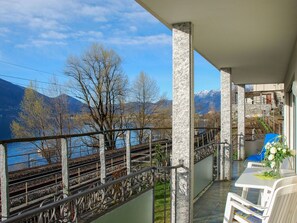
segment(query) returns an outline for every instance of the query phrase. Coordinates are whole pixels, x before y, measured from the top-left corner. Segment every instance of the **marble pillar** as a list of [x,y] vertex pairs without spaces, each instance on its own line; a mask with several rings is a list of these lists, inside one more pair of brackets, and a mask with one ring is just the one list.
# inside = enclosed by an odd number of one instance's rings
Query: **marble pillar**
[[194,149],[194,94],[193,55],[193,47],[192,43],[193,27],[190,22],[173,24],[173,103],[172,107],[173,111],[172,116],[172,145],[172,165],[175,166],[183,162],[184,168],[178,168],[176,174],[173,170],[172,177],[172,185],[171,200],[172,204],[171,215],[171,222],[179,222],[188,223],[192,222],[193,214],[193,187]]

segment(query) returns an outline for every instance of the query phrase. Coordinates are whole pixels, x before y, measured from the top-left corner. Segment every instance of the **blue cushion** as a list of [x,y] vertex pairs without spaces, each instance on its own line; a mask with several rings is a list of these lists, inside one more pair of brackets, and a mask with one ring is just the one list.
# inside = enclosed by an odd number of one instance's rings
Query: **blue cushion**
[[[237,210],[235,211],[235,215],[236,215],[250,223],[261,223],[262,221],[262,220],[252,215],[247,214],[239,210]],[[264,214],[263,213],[263,211],[259,211],[259,210],[252,207],[249,207],[249,209],[255,212],[260,215]]]

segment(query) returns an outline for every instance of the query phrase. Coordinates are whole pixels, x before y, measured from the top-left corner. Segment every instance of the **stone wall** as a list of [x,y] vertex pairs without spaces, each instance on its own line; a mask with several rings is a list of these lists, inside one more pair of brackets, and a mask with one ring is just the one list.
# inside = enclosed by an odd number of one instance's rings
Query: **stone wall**
[[[263,105],[255,104],[246,104],[245,107],[245,116],[247,117],[262,116],[263,112],[264,111],[267,116],[271,110],[271,105],[269,104],[261,104]],[[232,107],[232,117],[237,117],[237,104],[233,104]]]

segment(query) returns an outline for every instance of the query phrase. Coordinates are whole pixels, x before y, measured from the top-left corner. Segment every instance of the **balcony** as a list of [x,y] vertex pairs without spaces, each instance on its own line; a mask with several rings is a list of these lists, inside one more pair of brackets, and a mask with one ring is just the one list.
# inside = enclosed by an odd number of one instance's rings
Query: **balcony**
[[[161,153],[169,158],[171,153],[171,141],[169,136],[166,140],[165,135],[170,136],[171,129],[146,129],[147,139],[151,140],[141,144],[136,139],[135,132],[141,129],[130,129],[126,130],[118,130],[113,132],[120,132],[121,137],[117,143],[119,147],[117,156],[108,153],[104,155],[97,145],[78,147],[73,143],[76,139],[104,135],[105,133],[94,133],[34,139],[21,139],[2,142],[6,149],[9,149],[9,144],[18,141],[63,140],[68,142],[63,148],[68,148],[68,152],[72,150],[72,157],[68,155],[65,162],[62,151],[61,159],[51,164],[45,164],[43,159],[38,163],[36,159],[33,166],[32,161],[25,153],[22,160],[10,166],[10,173],[23,175],[41,169],[45,172],[41,175],[28,177],[20,180],[15,179],[10,181],[8,185],[10,192],[8,209],[10,216],[5,222],[50,222],[58,219],[67,221],[90,222],[100,219],[99,221],[114,222],[113,216],[121,215],[121,209],[124,209],[129,218],[129,222],[136,218],[135,222],[139,221],[139,214],[133,215],[135,208],[142,207],[139,211],[141,222],[151,222],[154,218],[156,223],[169,222],[172,210],[177,207],[170,203],[170,193],[172,197],[172,185],[179,185],[183,181],[183,177],[177,177],[177,171],[182,169],[188,171],[184,166],[182,160],[178,166],[170,166],[170,161],[166,158],[158,161],[157,157]],[[224,161],[220,156],[222,150],[222,154],[231,149],[230,145],[218,141],[219,129],[200,129],[196,130],[195,142],[194,169],[194,222],[220,222],[223,215],[227,194],[230,190],[238,193],[242,192],[234,187],[234,182],[243,169],[243,161],[233,161],[232,181],[219,181],[222,170],[219,163]],[[68,179],[62,176],[60,171],[67,171],[65,165],[69,165]],[[25,186],[25,191],[21,191],[15,196],[12,190]],[[39,181],[44,182],[54,177],[55,181],[49,181],[45,187],[41,184],[35,184]],[[6,157],[6,159],[13,159],[16,155]],[[7,195],[2,193],[2,201]],[[30,153],[30,157],[35,157],[34,153]],[[47,173],[48,169],[56,171]],[[177,217],[171,221],[178,222]],[[61,185],[69,185],[66,189]],[[104,146],[102,142],[98,145]],[[2,206],[4,212],[6,207]],[[256,195],[251,199],[256,199]]]

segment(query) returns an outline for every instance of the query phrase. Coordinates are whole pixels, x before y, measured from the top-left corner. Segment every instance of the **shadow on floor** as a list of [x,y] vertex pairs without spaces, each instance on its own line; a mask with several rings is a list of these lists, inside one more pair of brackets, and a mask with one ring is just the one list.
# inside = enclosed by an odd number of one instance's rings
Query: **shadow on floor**
[[[212,186],[194,203],[194,214],[193,223],[219,223],[223,222],[223,218],[226,200],[228,192],[233,192],[241,195],[242,189],[234,186],[235,182],[243,171],[244,170],[243,161],[233,161],[233,172],[231,181],[214,182]],[[258,198],[258,190],[250,190],[248,196],[248,200],[253,201],[251,202],[256,202]]]

